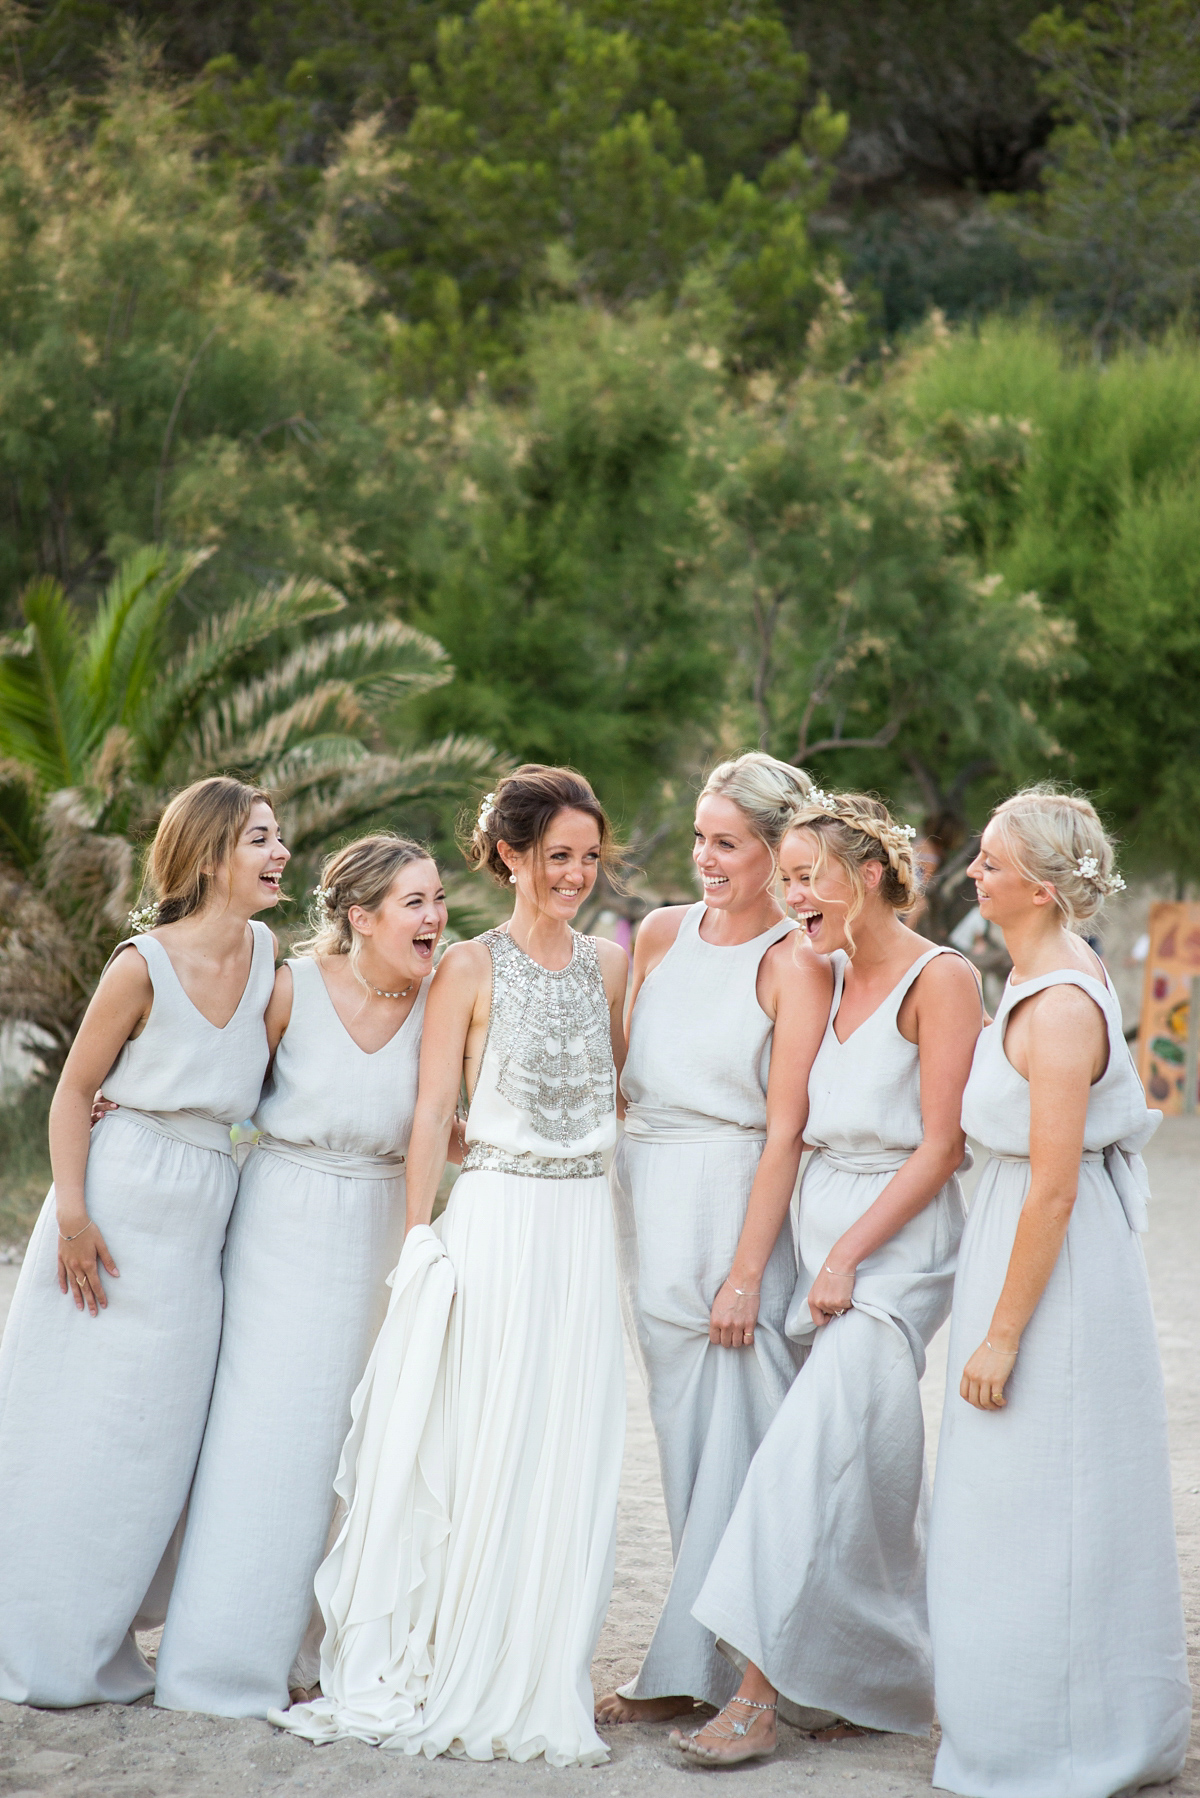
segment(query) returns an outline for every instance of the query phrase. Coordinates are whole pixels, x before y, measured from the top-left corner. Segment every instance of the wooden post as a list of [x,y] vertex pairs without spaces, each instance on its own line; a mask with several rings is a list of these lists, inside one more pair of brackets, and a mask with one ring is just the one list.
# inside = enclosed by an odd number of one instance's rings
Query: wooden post
[[1193,975],[1190,981],[1183,1098],[1183,1110],[1185,1115],[1194,1115],[1197,1109],[1197,1090],[1200,1079],[1200,975]]

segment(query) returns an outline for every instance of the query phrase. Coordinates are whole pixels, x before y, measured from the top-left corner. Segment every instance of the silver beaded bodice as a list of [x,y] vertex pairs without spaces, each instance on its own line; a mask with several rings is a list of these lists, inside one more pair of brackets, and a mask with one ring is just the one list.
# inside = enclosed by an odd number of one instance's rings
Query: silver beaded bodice
[[[504,929],[485,933],[493,970],[490,1020],[467,1134],[474,1136],[463,1164],[464,1172],[477,1168],[554,1178],[594,1177],[603,1171],[600,1154],[592,1145],[610,1123],[615,1110],[615,1073],[612,1056],[609,1007],[594,941],[587,936],[575,936],[572,960],[561,970],[548,970],[521,951]],[[508,1128],[496,1128],[500,1107],[515,1114]],[[516,1139],[535,1142],[539,1148],[515,1148]]]

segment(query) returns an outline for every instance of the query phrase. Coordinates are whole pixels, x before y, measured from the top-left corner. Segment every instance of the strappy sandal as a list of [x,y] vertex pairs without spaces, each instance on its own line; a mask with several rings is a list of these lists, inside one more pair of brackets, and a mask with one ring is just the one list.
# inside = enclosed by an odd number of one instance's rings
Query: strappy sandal
[[[776,1752],[777,1741],[765,1746],[756,1746],[747,1740],[759,1713],[776,1712],[776,1703],[761,1703],[734,1696],[715,1717],[707,1721],[700,1729],[686,1733],[677,1729],[670,1732],[669,1742],[686,1756],[708,1764],[733,1765],[755,1758],[763,1758]],[[714,1736],[717,1744],[728,1744],[728,1747],[703,1744],[698,1739],[703,1734]],[[734,1705],[752,1713],[747,1720],[732,1714]]]

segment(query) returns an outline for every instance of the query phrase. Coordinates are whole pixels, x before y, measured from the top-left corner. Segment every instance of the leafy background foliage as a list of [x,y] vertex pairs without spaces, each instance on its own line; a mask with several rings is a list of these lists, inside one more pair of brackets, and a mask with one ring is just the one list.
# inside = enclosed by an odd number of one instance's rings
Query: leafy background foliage
[[[649,896],[687,892],[687,826],[694,783],[715,756],[756,744],[808,761],[822,781],[874,785],[925,831],[951,871],[928,919],[941,932],[966,904],[957,870],[990,801],[1018,781],[1048,774],[1095,791],[1135,868],[1198,878],[1196,717],[1200,717],[1199,368],[1194,322],[1200,33],[1182,0],[877,0],[832,9],[802,0],[338,0],[4,1],[0,24],[0,1021],[36,1023],[60,1057],[137,886],[141,853],[169,791],[219,766],[274,785],[299,859],[298,898],[324,850],[376,821],[423,833],[453,867],[456,821],[507,761],[568,760],[590,774],[634,849]],[[464,929],[487,903],[462,882],[454,894]]]

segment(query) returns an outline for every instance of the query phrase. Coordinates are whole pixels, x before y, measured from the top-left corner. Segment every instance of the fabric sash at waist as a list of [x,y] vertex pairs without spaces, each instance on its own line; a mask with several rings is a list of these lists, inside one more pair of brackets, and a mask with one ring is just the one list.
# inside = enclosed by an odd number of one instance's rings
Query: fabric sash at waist
[[358,1156],[334,1151],[311,1145],[286,1142],[262,1132],[254,1146],[300,1166],[344,1178],[381,1181],[394,1178],[404,1171],[405,1155]]
[[[1080,1163],[1103,1164],[1117,1194],[1130,1229],[1137,1233],[1144,1233],[1148,1228],[1149,1179],[1145,1165],[1137,1146],[1138,1137],[1109,1145],[1103,1151],[1083,1151]],[[993,1160],[1029,1165],[1029,1157],[993,1152]]]
[[[915,1152],[915,1148],[907,1149],[883,1150],[858,1154],[841,1153],[818,1145],[814,1151],[826,1164],[839,1171],[862,1175],[876,1175],[895,1172],[905,1164]],[[973,1153],[968,1145],[956,1173],[965,1172],[973,1166]]]
[[640,1141],[699,1142],[736,1139],[761,1144],[766,1142],[766,1128],[744,1127],[732,1122],[681,1109],[630,1104],[627,1109],[624,1125],[625,1135]]
[[200,1148],[215,1151],[233,1157],[234,1153],[229,1124],[201,1113],[188,1111],[166,1112],[147,1111],[121,1104],[116,1112],[108,1115],[125,1116],[141,1124],[162,1136]]

